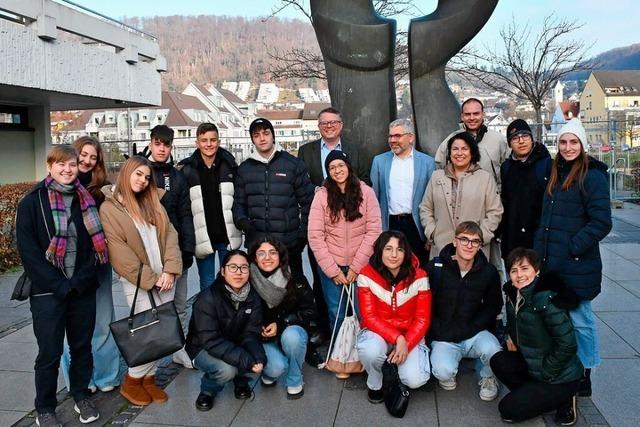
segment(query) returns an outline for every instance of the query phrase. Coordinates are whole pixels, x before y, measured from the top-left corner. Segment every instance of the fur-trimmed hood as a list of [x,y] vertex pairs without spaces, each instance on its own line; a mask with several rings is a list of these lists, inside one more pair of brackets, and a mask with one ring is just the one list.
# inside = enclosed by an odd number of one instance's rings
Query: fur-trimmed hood
[[[581,301],[575,291],[569,287],[559,275],[553,272],[541,273],[539,277],[534,280],[535,281],[528,286],[533,287],[533,295],[545,291],[551,291],[555,293],[551,301],[555,306],[562,309],[572,310],[578,307]],[[508,298],[515,303],[517,289],[510,280],[504,284],[503,289]]]

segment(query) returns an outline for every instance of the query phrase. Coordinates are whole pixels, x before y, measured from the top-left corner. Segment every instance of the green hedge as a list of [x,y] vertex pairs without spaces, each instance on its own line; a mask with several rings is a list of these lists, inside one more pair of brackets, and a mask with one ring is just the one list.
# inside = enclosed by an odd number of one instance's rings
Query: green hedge
[[17,207],[19,202],[27,191],[35,185],[35,182],[27,182],[23,183],[0,185],[0,272],[4,271],[22,264],[16,248],[15,229],[15,222]]

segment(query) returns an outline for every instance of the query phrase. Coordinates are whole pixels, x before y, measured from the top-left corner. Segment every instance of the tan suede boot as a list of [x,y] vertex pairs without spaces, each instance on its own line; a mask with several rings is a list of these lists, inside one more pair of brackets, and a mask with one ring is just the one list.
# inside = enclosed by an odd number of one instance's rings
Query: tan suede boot
[[166,393],[160,388],[156,385],[155,380],[155,376],[146,376],[143,380],[142,384],[145,390],[149,395],[154,402],[159,403],[163,403],[167,401],[168,397]]
[[143,378],[135,378],[131,377],[127,374],[124,378],[124,381],[120,388],[120,394],[124,397],[130,402],[136,405],[140,405],[144,406],[148,405],[152,402],[152,398],[143,386]]

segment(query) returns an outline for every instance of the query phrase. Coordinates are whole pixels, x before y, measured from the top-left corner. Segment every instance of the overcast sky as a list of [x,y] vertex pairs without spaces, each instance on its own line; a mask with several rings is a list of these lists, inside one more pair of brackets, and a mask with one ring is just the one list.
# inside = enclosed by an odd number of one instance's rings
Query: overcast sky
[[[559,17],[578,20],[585,26],[575,33],[575,37],[583,39],[589,44],[594,44],[590,51],[592,55],[617,47],[621,47],[640,42],[640,34],[638,30],[638,0],[569,0],[565,1],[551,0],[500,0],[493,15],[473,43],[486,43],[492,45],[497,41],[500,28],[514,17],[525,25],[528,21],[534,29],[546,14],[553,12]],[[222,15],[251,17],[268,16],[278,2],[274,0],[186,0],[174,1],[142,0],[75,0],[76,3],[115,19],[126,17],[162,15]],[[425,14],[432,12],[437,4],[437,0],[415,0],[414,4]],[[278,16],[294,18],[305,18],[290,7]],[[408,26],[408,19],[400,17],[398,28]]]

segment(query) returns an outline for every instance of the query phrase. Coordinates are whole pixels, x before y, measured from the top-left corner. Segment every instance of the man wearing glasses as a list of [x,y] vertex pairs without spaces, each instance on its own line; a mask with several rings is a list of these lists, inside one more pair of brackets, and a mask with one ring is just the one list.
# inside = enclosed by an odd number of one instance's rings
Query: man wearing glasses
[[414,149],[415,135],[413,123],[408,119],[399,119],[390,123],[389,127],[388,142],[390,151],[375,156],[372,163],[371,174],[372,185],[381,208],[383,230],[395,230],[403,232],[407,238],[413,251],[424,266],[428,260],[428,252],[425,247],[424,227],[420,221],[420,205],[429,180],[435,168],[435,162],[432,157]]
[[[359,179],[370,185],[371,184],[366,166],[360,161],[357,150],[347,142],[341,139],[343,124],[341,113],[333,107],[328,107],[319,112],[318,122],[321,138],[308,143],[301,146],[298,152],[298,158],[304,162],[309,173],[312,184],[316,187],[321,187],[327,176],[324,165],[327,155],[334,150],[344,151],[349,157],[352,167]],[[313,287],[318,315],[318,324],[319,334],[313,334],[312,343],[318,344],[329,335],[328,309],[325,303],[315,258],[312,251],[308,251],[310,267],[313,273]]]
[[495,327],[495,320],[503,305],[500,286],[501,282],[496,268],[489,263],[481,248],[483,244],[483,235],[480,227],[477,223],[469,221],[459,224],[455,231],[454,241],[442,249],[439,256],[432,259],[427,268],[432,296],[432,320],[428,337],[431,341],[431,359],[432,375],[437,378],[442,389],[447,390],[454,390],[457,385],[456,377],[460,360],[464,358],[478,359],[476,365],[479,372],[479,397],[486,402],[496,398],[498,394],[498,384],[490,367],[489,360],[501,347],[496,337],[490,331]]

